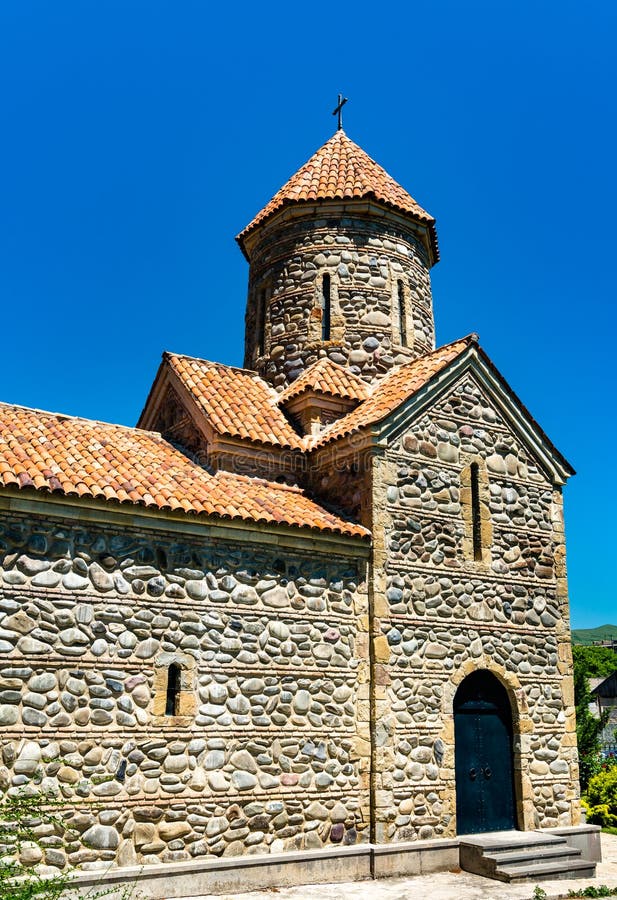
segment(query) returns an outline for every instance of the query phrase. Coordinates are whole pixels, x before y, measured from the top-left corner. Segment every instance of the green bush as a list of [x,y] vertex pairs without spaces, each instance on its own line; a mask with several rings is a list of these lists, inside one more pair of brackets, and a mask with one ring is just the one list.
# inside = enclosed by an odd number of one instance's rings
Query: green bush
[[590,704],[593,699],[589,689],[589,671],[598,671],[599,664],[594,658],[590,663],[589,654],[581,651],[600,650],[607,648],[577,648],[580,652],[574,653],[574,691],[575,695],[577,740],[579,756],[579,773],[581,789],[584,793],[591,779],[599,773],[602,765],[600,739],[601,733],[608,720],[608,711],[598,718],[591,713]]
[[55,877],[40,877],[30,865],[25,865],[21,862],[34,852],[34,857],[41,856],[34,830],[36,826],[42,824],[53,825],[54,829],[63,832],[62,825],[53,813],[55,802],[52,798],[38,794],[33,795],[20,794],[12,797],[4,797],[0,802],[0,900],[57,900],[64,892],[68,883],[68,875],[59,874]]
[[[29,793],[24,791],[12,796],[0,797],[0,900],[61,900],[66,897],[76,900],[100,900],[115,892],[113,888],[96,887],[79,894],[70,886],[75,869],[49,878],[36,872],[36,864],[44,860],[44,852],[37,839],[37,830],[40,825],[51,825],[62,846],[68,840],[66,827],[60,816],[60,810],[67,808],[65,803],[49,794],[39,793]],[[120,900],[138,900],[139,894],[133,885],[120,890]]]
[[617,653],[610,648],[598,646],[590,646],[576,645],[572,647],[574,664],[577,668],[581,668],[587,678],[594,677],[607,677],[617,670]]
[[600,885],[599,887],[591,886],[584,889],[574,890],[570,890],[568,893],[568,898],[598,898],[611,897],[617,895],[617,888],[612,888],[605,885]]
[[609,765],[592,777],[588,785],[587,791],[582,801],[587,813],[587,819],[590,823],[613,827],[617,827],[617,765]]

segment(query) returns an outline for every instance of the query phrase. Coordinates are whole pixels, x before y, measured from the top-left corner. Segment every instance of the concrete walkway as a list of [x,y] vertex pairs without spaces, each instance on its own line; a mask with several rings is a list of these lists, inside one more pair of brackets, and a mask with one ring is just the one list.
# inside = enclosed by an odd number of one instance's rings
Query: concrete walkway
[[[225,900],[532,900],[535,884],[508,885],[464,872],[447,872],[422,876],[347,883],[312,885],[224,895]],[[604,885],[617,889],[617,836],[601,834],[603,862],[598,864],[596,879],[544,881],[539,884],[546,893],[548,900],[567,897],[569,890],[579,890],[590,885],[597,887]],[[215,895],[203,895],[199,897],[186,898],[186,900],[216,900]]]

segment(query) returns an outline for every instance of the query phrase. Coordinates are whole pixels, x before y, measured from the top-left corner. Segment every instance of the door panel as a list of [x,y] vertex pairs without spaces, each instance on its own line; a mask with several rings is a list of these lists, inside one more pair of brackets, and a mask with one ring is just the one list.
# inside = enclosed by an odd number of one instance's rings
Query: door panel
[[477,826],[483,819],[483,801],[479,776],[481,757],[479,741],[481,731],[478,725],[477,717],[470,714],[457,716],[455,726],[456,741],[455,748],[457,803],[457,834],[471,833],[482,829]]
[[513,777],[512,756],[512,743],[506,725],[497,713],[481,715],[479,722],[483,741],[482,775],[481,780],[486,830],[490,831],[514,829]]
[[516,829],[514,795],[511,714],[507,694],[497,680],[488,673],[476,673],[467,680],[474,679],[468,686],[463,682],[455,699],[455,759],[457,802],[457,834],[463,834]]

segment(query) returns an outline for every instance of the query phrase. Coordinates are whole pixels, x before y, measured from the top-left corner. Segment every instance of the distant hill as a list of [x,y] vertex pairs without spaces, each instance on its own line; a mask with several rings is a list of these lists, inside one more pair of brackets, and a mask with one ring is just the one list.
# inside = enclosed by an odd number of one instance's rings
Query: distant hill
[[572,643],[576,645],[579,644],[591,644],[595,641],[617,640],[617,625],[607,624],[595,628],[587,629],[573,629],[571,633],[572,635]]

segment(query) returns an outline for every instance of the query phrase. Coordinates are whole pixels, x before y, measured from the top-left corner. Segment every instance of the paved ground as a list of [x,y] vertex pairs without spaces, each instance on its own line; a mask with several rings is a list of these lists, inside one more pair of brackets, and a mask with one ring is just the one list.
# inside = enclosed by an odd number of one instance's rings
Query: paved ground
[[[534,884],[511,886],[463,872],[449,872],[429,875],[350,883],[313,885],[224,895],[225,900],[533,900]],[[602,885],[617,888],[617,836],[602,834],[603,862],[598,865],[596,878],[571,881],[553,881],[541,882],[541,887],[546,892],[547,900],[567,897],[569,890]],[[214,894],[198,897],[186,898],[186,900],[215,900]]]

